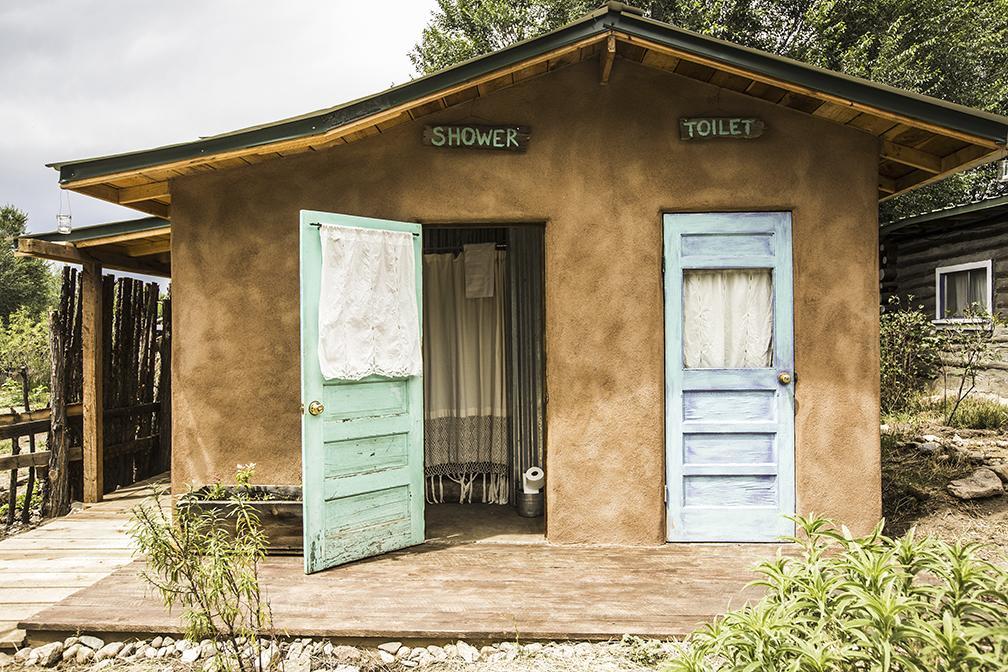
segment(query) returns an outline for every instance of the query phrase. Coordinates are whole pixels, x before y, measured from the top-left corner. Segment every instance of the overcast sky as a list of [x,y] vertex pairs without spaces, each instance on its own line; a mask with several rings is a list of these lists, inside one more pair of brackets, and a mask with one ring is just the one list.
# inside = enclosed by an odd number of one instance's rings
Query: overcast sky
[[[58,174],[44,163],[148,148],[271,121],[344,102],[406,81],[415,74],[407,56],[435,4],[434,0],[171,0],[3,0],[0,4],[0,204],[10,203],[28,212],[30,231],[53,230],[59,205]],[[138,217],[144,214],[71,192],[74,227]]]

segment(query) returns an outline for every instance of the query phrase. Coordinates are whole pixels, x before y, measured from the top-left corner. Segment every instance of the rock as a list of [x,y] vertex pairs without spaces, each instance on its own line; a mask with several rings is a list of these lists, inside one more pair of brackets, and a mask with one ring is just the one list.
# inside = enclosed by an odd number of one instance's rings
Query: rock
[[507,641],[503,641],[505,642],[501,642],[496,646],[500,649],[505,651],[510,650],[517,649],[518,645],[513,642]]
[[169,636],[164,636],[162,642],[162,646],[170,646],[170,645],[174,644],[175,640],[173,638]]
[[468,663],[475,663],[480,657],[480,653],[476,648],[461,640],[456,643],[456,648],[459,655]]
[[447,644],[444,648],[447,657],[450,658],[456,656],[458,652],[456,646],[453,644]]
[[208,640],[204,640],[200,645],[200,659],[209,659],[215,656],[216,652],[216,648],[213,642]]
[[283,664],[283,672],[311,672],[312,668],[311,663],[311,658],[309,654],[302,652],[299,656],[292,658],[288,657]]
[[396,659],[394,655],[383,649],[381,649],[378,651],[381,661],[386,664],[390,664],[396,662]]
[[982,465],[986,460],[986,455],[981,451],[968,451],[965,456],[968,461],[972,464],[977,465]]
[[1003,495],[1004,489],[1001,479],[994,471],[988,468],[981,468],[974,471],[970,476],[950,482],[947,487],[951,495],[963,500],[971,500]]
[[529,644],[524,645],[523,649],[527,653],[534,653],[539,652],[543,649],[543,645],[538,642],[534,642]]
[[30,655],[32,651],[32,647],[26,647],[18,650],[14,655],[14,660],[16,663],[23,664],[27,660]]
[[1001,463],[1003,464],[990,465],[988,468],[996,474],[1002,482],[1004,484],[1008,484],[1008,463]]
[[917,448],[919,451],[929,455],[933,455],[937,454],[942,451],[941,445],[936,442],[924,442],[926,443],[917,444]]
[[585,656],[589,655],[593,652],[593,648],[591,643],[585,642],[580,642],[573,647],[575,651],[578,655]]
[[123,643],[119,642],[110,642],[99,649],[95,651],[94,659],[99,662],[107,659],[116,657],[123,647]]
[[520,650],[516,648],[512,648],[504,651],[504,659],[509,662],[514,661],[518,657]]
[[78,651],[81,645],[78,643],[74,643],[69,646],[65,647],[61,657],[65,661],[69,661],[75,658]]
[[381,644],[377,647],[379,651],[385,651],[393,655],[395,655],[403,645],[402,646],[402,642],[394,641]]
[[296,641],[290,645],[287,651],[285,658],[289,660],[292,660],[300,657],[304,649],[304,645],[299,641]]
[[182,639],[175,642],[175,646],[177,651],[182,652],[191,648],[196,645],[194,643],[186,639]]
[[270,670],[275,664],[279,656],[279,651],[275,645],[271,644],[261,649],[259,658],[260,662],[260,670]]
[[192,664],[199,660],[202,651],[201,647],[196,646],[192,646],[183,651],[180,658],[181,662],[185,664]]
[[64,647],[64,651],[71,646],[75,644],[79,643],[79,637],[73,636],[66,638],[63,643]]
[[98,663],[91,668],[91,672],[97,672],[104,669],[109,667],[115,664],[116,660],[112,658],[108,658],[98,662]]
[[83,645],[95,651],[99,650],[105,646],[105,642],[100,638],[92,636],[85,635],[79,637],[79,642]]
[[489,655],[498,651],[494,646],[486,645],[479,649],[481,655]]
[[322,647],[322,651],[323,655],[328,656],[332,655],[334,648],[331,642],[326,642]]
[[952,442],[958,444],[964,444],[968,441],[957,434],[954,434],[952,438]]
[[922,436],[921,435],[920,440],[925,443],[940,443],[941,438],[935,435],[931,434],[926,434]]
[[149,645],[145,648],[143,656],[147,659],[153,659],[157,657],[159,649]]
[[14,664],[14,657],[4,652],[0,652],[0,669],[3,669]]
[[62,660],[63,646],[62,641],[57,641],[41,646],[34,650],[33,655],[36,659],[36,663],[43,667],[51,667]]
[[149,645],[151,648],[158,649],[162,646],[163,641],[162,637],[158,636],[151,640]]
[[444,660],[447,656],[445,651],[442,647],[435,645],[431,645],[427,647],[427,650],[435,660]]
[[86,646],[82,642],[76,654],[75,658],[76,664],[82,665],[90,661],[94,655],[94,651],[90,648]]
[[125,659],[132,655],[136,650],[136,644],[131,642],[126,642],[122,648],[116,656],[117,659]]
[[341,661],[359,661],[362,657],[362,652],[355,647],[346,645],[340,645],[334,646],[330,643],[327,643],[326,648],[330,649],[326,655],[331,655]]

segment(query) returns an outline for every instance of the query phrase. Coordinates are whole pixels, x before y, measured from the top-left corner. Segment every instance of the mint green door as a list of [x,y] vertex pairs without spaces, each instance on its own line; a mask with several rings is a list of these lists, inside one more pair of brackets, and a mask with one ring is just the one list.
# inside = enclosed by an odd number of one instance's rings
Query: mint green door
[[327,380],[321,375],[318,354],[318,321],[321,274],[321,245],[318,224],[412,232],[414,239],[418,315],[423,315],[420,308],[422,271],[420,225],[312,211],[300,211],[302,440],[304,566],[307,573],[424,542],[423,445],[423,388],[421,376],[398,379],[374,376],[357,381]]

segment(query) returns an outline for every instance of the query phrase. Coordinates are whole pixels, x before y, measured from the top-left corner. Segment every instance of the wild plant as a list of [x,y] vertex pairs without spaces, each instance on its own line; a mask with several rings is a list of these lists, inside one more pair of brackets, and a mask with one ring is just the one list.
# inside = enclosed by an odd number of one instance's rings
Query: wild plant
[[762,577],[754,583],[767,591],[761,600],[725,615],[692,634],[686,643],[686,651],[670,664],[670,672],[712,672],[716,670],[755,672],[848,672],[993,672],[1008,669],[1008,570],[979,558],[976,545],[917,537],[912,531],[897,540],[882,535],[882,522],[869,535],[856,538],[823,517],[794,517],[800,535],[787,540],[797,545],[797,555],[779,552],[774,560],[759,564],[757,572]]
[[[243,497],[232,498],[230,509],[223,515],[213,508],[181,504],[171,512],[161,503],[168,496],[157,496],[135,508],[129,533],[147,564],[142,576],[159,595],[167,608],[181,607],[185,637],[191,641],[212,640],[214,648],[213,666],[219,671],[264,672],[274,667],[276,644],[271,638],[271,609],[259,581],[259,565],[266,552],[267,536],[250,501]],[[239,468],[238,479],[247,485],[251,475]]]

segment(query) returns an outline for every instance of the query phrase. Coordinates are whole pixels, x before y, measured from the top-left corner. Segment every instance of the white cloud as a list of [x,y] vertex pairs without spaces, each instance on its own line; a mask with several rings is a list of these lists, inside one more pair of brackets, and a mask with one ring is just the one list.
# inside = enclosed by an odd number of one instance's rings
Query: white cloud
[[[407,81],[414,72],[407,56],[434,6],[434,0],[310,1],[189,0],[169,2],[112,0],[50,0],[0,5],[0,203],[11,203],[28,212],[30,230],[52,230],[59,200],[56,173],[44,163],[142,149],[232,130],[338,104]],[[74,224],[78,226],[143,216],[137,212],[73,193]]]

